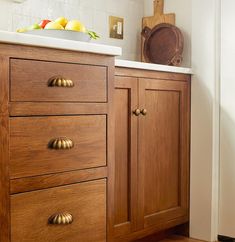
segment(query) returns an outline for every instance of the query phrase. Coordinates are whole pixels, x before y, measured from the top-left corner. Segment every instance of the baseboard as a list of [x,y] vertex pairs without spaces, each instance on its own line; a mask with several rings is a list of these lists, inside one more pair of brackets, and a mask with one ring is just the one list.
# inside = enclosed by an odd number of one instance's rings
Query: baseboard
[[218,235],[218,241],[227,242],[235,242],[235,238],[230,237],[222,235]]

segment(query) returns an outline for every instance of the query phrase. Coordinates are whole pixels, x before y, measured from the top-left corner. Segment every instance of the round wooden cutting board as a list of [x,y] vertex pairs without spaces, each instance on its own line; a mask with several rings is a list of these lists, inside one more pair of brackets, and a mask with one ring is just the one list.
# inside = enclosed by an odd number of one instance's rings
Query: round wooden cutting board
[[[162,23],[166,23],[170,24],[175,25],[175,14],[173,13],[164,13],[164,0],[153,0],[154,15],[152,16],[144,17],[142,21],[142,30],[146,27],[152,29],[157,25]],[[147,60],[145,60],[143,51],[144,45],[144,37],[142,37],[141,40],[141,59],[143,62],[147,62]]]
[[169,24],[164,23],[156,26],[151,30],[150,28],[146,27],[143,29],[142,34],[145,40],[143,51],[144,56],[147,62],[151,62],[151,63],[168,65],[179,66],[182,61],[182,56],[184,41],[183,36],[180,30],[176,26]]

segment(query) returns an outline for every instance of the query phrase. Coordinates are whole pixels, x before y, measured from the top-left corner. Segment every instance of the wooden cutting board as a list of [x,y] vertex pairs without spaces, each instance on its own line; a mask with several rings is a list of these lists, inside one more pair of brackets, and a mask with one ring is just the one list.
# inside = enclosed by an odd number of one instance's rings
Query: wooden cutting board
[[[168,23],[174,25],[175,25],[175,15],[174,13],[164,14],[164,0],[153,0],[154,8],[154,16],[146,17],[143,18],[142,23],[142,29],[146,28],[144,27],[148,27],[151,29],[155,27],[157,25],[161,23]],[[142,36],[141,43],[141,60],[144,62],[146,62],[143,52],[144,46],[144,42],[145,40]]]

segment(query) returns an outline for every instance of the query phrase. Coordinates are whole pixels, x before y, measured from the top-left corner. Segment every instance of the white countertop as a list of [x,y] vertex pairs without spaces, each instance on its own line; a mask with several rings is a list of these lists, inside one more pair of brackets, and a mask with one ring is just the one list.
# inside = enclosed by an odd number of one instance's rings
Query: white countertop
[[154,64],[140,62],[124,60],[116,59],[115,64],[116,67],[123,67],[137,69],[149,70],[167,72],[179,73],[188,74],[192,74],[192,70],[191,68],[187,68],[170,66]]
[[[17,33],[16,32],[0,31],[0,43],[6,43],[42,47],[58,49],[69,50],[92,53],[108,55],[114,56],[118,56],[122,55],[122,49],[119,47],[83,42],[68,40],[49,37],[45,37],[27,34]],[[123,67],[137,69],[149,70],[167,72],[179,73],[188,74],[192,74],[192,69],[188,68],[168,66],[132,61],[116,59],[115,64],[118,67]]]
[[111,46],[91,43],[83,42],[69,40],[50,38],[52,37],[46,37],[38,36],[27,34],[12,32],[4,31],[0,31],[0,43],[5,43],[16,44],[32,46],[44,47],[51,48],[67,50],[70,50],[82,52],[86,52],[100,54],[110,55],[114,56],[118,56],[122,54],[122,49],[118,47]]

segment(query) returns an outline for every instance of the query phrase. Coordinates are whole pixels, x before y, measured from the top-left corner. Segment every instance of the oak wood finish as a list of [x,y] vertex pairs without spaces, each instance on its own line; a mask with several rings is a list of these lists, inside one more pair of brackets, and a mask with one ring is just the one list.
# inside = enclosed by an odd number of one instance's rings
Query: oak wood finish
[[113,223],[114,225],[114,191],[115,185],[114,181],[115,167],[115,142],[114,138],[115,132],[115,119],[114,114],[115,116],[114,105],[114,79],[115,67],[114,58],[111,58],[109,64],[108,72],[107,74],[109,82],[108,91],[108,96],[109,104],[107,122],[107,133],[108,131],[107,140],[108,145],[107,160],[108,171],[107,188],[107,197],[108,195],[107,202],[108,206],[107,211],[107,242],[112,242],[114,234]]
[[186,223],[189,219],[188,215],[187,216],[181,217],[171,220],[167,221],[166,223],[158,224],[158,225],[147,228],[140,230],[137,231],[124,236],[117,237],[113,240],[116,242],[127,242],[134,241],[136,240],[145,238],[149,236],[149,235],[153,235],[160,232],[168,229],[173,228],[178,225],[182,223]]
[[12,179],[10,181],[10,193],[13,194],[37,190],[54,187],[66,185],[71,184],[73,184],[84,181],[89,181],[97,179],[105,178],[108,176],[107,167],[99,167],[99,168],[71,171],[69,172],[57,173],[46,175],[31,177]]
[[187,237],[176,235],[171,235],[166,238],[160,241],[161,242],[203,242],[203,240],[199,240]]
[[0,51],[1,55],[9,59],[26,59],[40,61],[47,61],[67,63],[78,64],[92,65],[99,66],[107,66],[109,69],[111,63],[115,61],[113,56],[103,55],[91,53],[72,51],[57,49],[38,47],[27,46],[21,45],[5,44],[1,43],[0,47]]
[[[51,173],[96,167],[101,166],[106,166],[106,115],[87,115],[85,116],[75,116],[69,117],[55,116],[51,117],[11,118],[10,123],[10,178],[16,178],[47,174]],[[51,149],[50,144],[51,140],[60,137],[64,137],[70,139],[74,142],[74,148],[67,150]]]
[[[65,186],[62,188],[55,188],[19,194],[11,196],[11,219],[12,223],[11,240],[13,242],[26,242],[30,241],[39,242],[65,242],[83,241],[92,242],[104,242],[106,239],[106,179],[102,180],[82,183],[74,185]],[[65,212],[71,214],[73,217],[73,223],[66,225],[55,225],[49,224],[49,219],[52,215]]]
[[[189,216],[189,164],[190,96],[190,76],[181,74],[172,73],[156,72],[123,68],[116,68],[115,93],[116,126],[115,129],[118,134],[116,138],[116,170],[115,168],[116,196],[122,193],[122,201],[116,204],[116,217],[118,222],[125,222],[118,226],[119,230],[115,235],[115,241],[132,241],[188,222]],[[129,116],[125,114],[129,108],[132,98],[137,105],[135,108],[142,110],[141,115],[135,116],[137,124],[136,131],[130,129],[133,117],[130,111]],[[130,223],[127,216],[129,211],[134,211],[135,217],[134,226],[130,227]],[[127,196],[128,189],[135,188],[136,199],[130,199],[131,195]],[[132,145],[137,143],[137,147],[131,150]],[[136,161],[131,160],[133,152],[133,157],[137,157]],[[130,89],[136,84],[137,89]],[[127,162],[131,163],[127,167]],[[128,174],[132,174],[129,179]],[[120,114],[120,110],[124,111]],[[135,172],[137,167],[136,176]]]
[[[51,101],[64,102],[107,102],[107,93],[106,67],[74,64],[39,61],[11,59],[10,67],[11,69],[11,101],[24,101],[22,102],[42,101],[53,102]],[[49,86],[49,81],[51,78],[59,76],[73,81],[74,85],[73,87],[67,88],[62,86],[58,87]]]
[[9,190],[9,124],[8,103],[9,99],[8,92],[9,94],[8,87],[8,74],[9,72],[8,59],[0,54],[0,113],[0,170],[0,229],[0,241],[10,242],[10,213]]
[[106,103],[75,103],[77,104],[71,103],[46,103],[36,102],[38,103],[32,102],[16,102],[12,103],[12,101],[9,105],[9,110],[10,116],[33,116],[46,115],[44,116],[53,115],[74,115],[83,114],[81,115],[90,114],[107,114],[108,112],[108,104]]
[[137,240],[134,242],[157,242],[155,241],[164,242],[203,242],[203,241],[195,239],[193,239],[188,236],[184,236],[176,234],[174,229],[170,229],[168,230],[161,232],[163,233],[158,233],[154,235],[143,238],[144,239]]
[[[7,44],[0,43],[0,54],[0,134],[1,145],[0,152],[0,241],[8,242],[25,240],[18,238],[24,233],[34,237],[33,231],[37,230],[43,241],[52,234],[40,233],[46,224],[39,226],[33,230],[29,226],[18,233],[18,228],[25,225],[17,214],[25,211],[24,216],[31,216],[35,211],[28,206],[27,201],[31,199],[37,203],[35,194],[44,194],[47,205],[53,207],[48,201],[55,199],[53,191],[64,194],[68,187],[73,187],[71,195],[75,197],[79,181],[93,184],[93,180],[105,178],[97,190],[94,185],[95,192],[91,191],[90,186],[82,186],[82,195],[79,200],[84,204],[84,213],[80,214],[82,222],[78,226],[83,229],[79,235],[76,229],[76,238],[63,239],[67,232],[57,232],[54,238],[58,241],[78,241],[77,236],[82,241],[111,241],[112,235],[112,225],[113,207],[106,204],[108,200],[112,205],[114,186],[113,178],[114,170],[114,119],[113,115],[114,67],[114,57],[110,56],[72,51]],[[42,172],[38,172],[36,168],[24,174],[23,164],[17,163],[23,174],[9,177],[10,154],[12,155],[12,143],[16,148],[20,146],[27,151],[32,161],[38,160],[37,165],[43,164],[40,150],[36,153],[30,151],[31,142],[22,144],[22,140],[26,141],[29,137],[25,133],[30,134],[36,148],[39,143],[47,140],[48,131],[56,135],[50,125],[42,120],[54,121],[57,119],[61,128],[56,130],[62,133],[69,129],[69,134],[79,141],[80,149],[77,153],[74,152],[76,145],[71,150],[50,150],[50,152],[59,151],[72,151],[74,155],[64,155],[64,164],[57,170],[57,160],[54,156],[54,163],[48,166],[49,171],[44,167]],[[48,83],[45,77],[52,73],[56,75],[66,75],[65,79],[70,81],[71,75],[76,84],[72,87],[48,87]],[[75,166],[82,161],[75,158],[78,152],[84,158],[87,165],[79,168]],[[18,83],[14,83],[16,90],[16,100],[12,91],[14,79],[24,83],[24,87]],[[60,97],[51,95],[48,91],[57,88]],[[90,223],[86,225],[87,217],[91,220],[92,216],[99,227]],[[75,213],[80,212],[75,198],[73,198]],[[73,163],[74,167],[67,168],[66,157]],[[15,229],[13,223],[18,221],[22,224]],[[10,208],[10,199],[18,205]],[[66,202],[71,202],[69,196],[65,195]],[[39,79],[44,81],[45,86],[40,82],[34,82]],[[78,88],[80,83],[80,88],[74,95],[74,88]],[[11,133],[15,135],[15,144],[11,137]],[[73,119],[72,127],[65,125],[68,121],[70,125]],[[46,212],[46,208],[40,204],[41,209]],[[65,226],[73,226],[76,222],[76,218],[73,223]],[[102,188],[102,192],[99,196],[95,196]],[[19,151],[19,157],[26,154]],[[36,70],[35,65],[39,67],[40,71]],[[33,239],[26,240],[28,242],[37,240]],[[50,164],[50,154],[47,160]],[[89,196],[92,204],[90,208]],[[23,158],[23,163],[28,161]],[[70,211],[58,211],[64,213]],[[34,94],[30,93],[33,88]],[[9,65],[14,62],[14,66]],[[31,85],[31,90],[27,87]],[[50,237],[49,241],[54,241]],[[21,202],[21,199],[27,202]]]
[[[185,129],[185,137],[180,144],[178,151],[189,145],[189,101],[190,78],[188,75],[121,68],[116,68],[116,84],[115,96],[118,102],[113,103],[114,87],[114,58],[109,56],[51,49],[34,47],[0,44],[1,67],[0,72],[0,104],[1,108],[0,119],[1,142],[5,144],[0,148],[0,201],[0,223],[1,227],[0,240],[5,242],[24,241],[21,237],[33,236],[27,242],[36,241],[34,232],[39,234],[39,240],[58,241],[91,241],[130,241],[188,222],[188,213],[176,215],[178,210],[158,217],[161,221],[156,221],[155,213],[145,216],[144,201],[146,181],[141,172],[146,172],[139,167],[147,162],[140,159],[141,152],[138,147],[140,140],[140,124],[150,114],[135,116],[132,112],[133,108],[145,109],[139,105],[142,99],[151,103],[151,99],[161,101],[166,100],[173,109],[176,101],[175,95],[158,98],[153,95],[141,99],[140,95],[151,92],[146,88],[148,81],[156,81],[163,91],[171,91],[185,85],[188,88],[180,93],[180,99],[188,101],[180,103],[180,110],[188,110],[188,112],[179,115],[182,119],[180,123]],[[85,99],[81,102],[77,96],[71,101],[69,94],[60,100],[54,99],[26,101],[22,99],[9,102],[10,72],[9,62],[17,61],[17,68],[24,62],[40,63],[48,71],[47,64],[55,64],[55,70],[59,67],[70,66],[67,70],[74,66],[85,67],[92,72],[97,69],[102,72],[105,68],[105,94],[96,98]],[[67,203],[72,203],[75,215],[79,213],[79,207],[84,208],[81,214],[82,223],[77,225],[77,218],[70,225],[65,225],[68,229],[72,226],[81,228],[80,233],[72,231],[72,235],[66,240],[67,230],[62,226],[63,232],[56,228],[56,233],[52,235],[50,231],[43,233],[43,229],[52,228],[45,223],[35,228],[27,223],[22,223],[21,217],[30,218],[38,213],[45,214],[50,210],[50,216],[59,213],[72,213],[68,211],[51,211],[50,208],[65,208]],[[62,133],[58,136],[67,136],[82,145],[82,150],[78,150],[75,155],[76,144],[71,150],[47,150],[47,145],[30,155],[36,168],[27,170],[22,166],[29,161],[22,151],[15,159],[22,159],[18,164],[19,172],[10,179],[8,165],[15,170],[9,157],[18,146],[26,151],[30,150],[30,142],[22,142],[32,137],[32,147],[42,147],[42,141],[47,144],[50,132],[56,139],[58,130]],[[54,152],[74,152],[72,156],[65,153],[63,159],[58,155],[50,165],[51,153],[44,161],[48,162],[47,170],[42,164],[43,150]],[[188,184],[180,183],[179,178],[178,183],[184,194],[185,201],[188,201]],[[98,219],[98,233],[94,224],[84,225],[87,217]],[[175,204],[177,197],[175,189],[168,205]],[[78,154],[87,158],[84,166],[80,166],[81,160],[76,158]],[[116,147],[117,151],[115,163],[115,135],[114,131],[115,125],[119,126],[116,138]],[[178,172],[188,176],[188,167],[180,168]],[[180,159],[188,161],[188,152],[182,152]],[[157,210],[154,204],[150,201],[151,207],[146,209],[152,213]],[[63,198],[60,203],[53,202],[60,194]],[[56,124],[60,126],[56,131],[51,127],[50,123]],[[142,77],[145,83],[140,94]],[[39,196],[45,202],[45,206],[39,202]],[[50,97],[46,90],[39,98],[44,95]],[[176,160],[172,161],[168,167],[176,164]],[[176,181],[176,176],[173,171],[172,180]],[[35,71],[27,70],[30,75]],[[27,82],[34,81],[32,76]],[[173,187],[167,186],[167,192]],[[41,71],[39,76],[46,74]],[[87,90],[96,94],[94,90]],[[152,139],[156,143],[156,136]],[[175,147],[175,140],[171,144]],[[89,165],[93,158],[93,165]],[[122,196],[118,197],[118,190]],[[180,201],[180,208],[184,207]],[[114,116],[117,109],[116,120]],[[66,92],[73,89],[67,88]],[[153,88],[153,92],[159,93]],[[10,198],[12,210],[10,210]],[[96,200],[99,204],[97,208]],[[160,204],[163,208],[165,204]],[[81,130],[82,136],[79,136]]]
[[183,236],[177,233],[179,232],[179,231],[182,226],[185,226],[185,224],[178,226],[168,229],[158,232],[149,236],[145,237],[141,239],[135,240],[135,242],[154,242],[159,241],[159,242],[169,239],[177,238],[177,237],[181,238]]
[[189,180],[188,176],[189,172],[189,143],[187,144],[189,132],[187,122],[189,122],[189,108],[186,104],[188,103],[188,84],[180,82],[171,83],[166,81],[146,79],[139,79],[139,103],[140,107],[145,107],[149,114],[139,119],[139,150],[140,168],[139,166],[141,188],[143,213],[144,221],[144,227],[148,227],[169,220],[189,214],[188,213],[188,189]]
[[138,107],[137,92],[137,78],[120,77],[116,77],[115,84],[115,125],[115,175],[115,211],[114,215],[115,219],[114,221],[115,225],[115,236],[127,234],[137,229],[138,225],[137,207],[135,201],[138,199],[137,194],[137,186],[136,182],[138,173],[137,172],[137,117],[132,112]]

